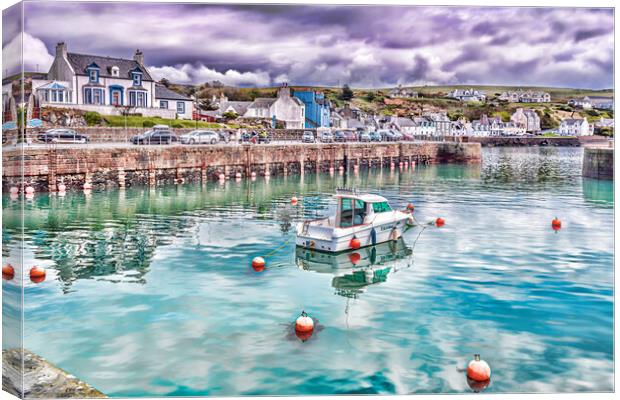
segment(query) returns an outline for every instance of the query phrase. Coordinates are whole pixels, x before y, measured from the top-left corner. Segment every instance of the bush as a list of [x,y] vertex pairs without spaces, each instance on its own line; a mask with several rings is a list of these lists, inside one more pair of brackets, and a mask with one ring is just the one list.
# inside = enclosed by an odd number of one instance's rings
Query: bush
[[101,115],[97,112],[91,111],[89,111],[84,113],[84,118],[88,126],[98,125],[102,123],[103,119]]
[[142,122],[142,126],[145,128],[153,127],[156,124],[153,121],[149,120],[145,120]]
[[177,123],[174,123],[170,126],[173,128],[183,128],[183,125],[181,123],[175,122]]

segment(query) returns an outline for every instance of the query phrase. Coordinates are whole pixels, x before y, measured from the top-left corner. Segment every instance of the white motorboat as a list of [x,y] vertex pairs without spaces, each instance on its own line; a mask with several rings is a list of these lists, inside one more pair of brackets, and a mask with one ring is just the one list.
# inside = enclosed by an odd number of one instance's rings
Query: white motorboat
[[298,224],[296,242],[297,246],[314,250],[335,253],[367,246],[371,246],[400,238],[407,227],[414,225],[414,219],[410,212],[392,209],[385,197],[373,194],[359,194],[354,190],[348,190],[340,189],[335,196],[337,200],[336,214],[325,218],[304,221]]

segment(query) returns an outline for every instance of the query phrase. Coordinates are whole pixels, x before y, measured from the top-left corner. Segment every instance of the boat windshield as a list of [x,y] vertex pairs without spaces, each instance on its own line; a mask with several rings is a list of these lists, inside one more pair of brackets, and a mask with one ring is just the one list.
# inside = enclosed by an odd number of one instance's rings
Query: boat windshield
[[342,198],[341,203],[340,223],[340,227],[348,227],[363,224],[364,219],[366,216],[366,203],[358,199],[346,198]]
[[388,202],[378,202],[376,203],[372,203],[372,207],[374,212],[376,213],[380,213],[392,211],[392,210]]

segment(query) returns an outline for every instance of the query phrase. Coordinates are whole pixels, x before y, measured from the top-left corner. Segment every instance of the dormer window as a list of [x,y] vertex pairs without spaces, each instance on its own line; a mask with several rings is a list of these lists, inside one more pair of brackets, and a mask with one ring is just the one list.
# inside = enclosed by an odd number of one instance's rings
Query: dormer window
[[98,83],[99,79],[99,73],[100,69],[98,65],[97,64],[93,62],[86,68],[89,78],[89,83]]
[[111,69],[111,75],[115,77],[118,77],[119,75],[119,68],[117,66],[113,66]]
[[142,76],[142,74],[143,73],[134,71],[132,74],[133,86],[141,86]]

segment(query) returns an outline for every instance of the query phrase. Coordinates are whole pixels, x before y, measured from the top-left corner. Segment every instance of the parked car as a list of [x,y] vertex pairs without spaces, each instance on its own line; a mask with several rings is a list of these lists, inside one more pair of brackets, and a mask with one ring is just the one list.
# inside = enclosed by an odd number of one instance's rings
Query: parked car
[[374,131],[369,134],[370,136],[370,141],[375,142],[380,142],[382,141],[382,137],[380,133],[378,131]]
[[37,138],[40,141],[48,143],[87,143],[89,140],[88,136],[77,133],[75,130],[71,129],[59,128],[54,129],[50,129],[38,135]]
[[319,138],[321,142],[326,143],[330,143],[334,142],[334,138],[333,134],[329,131],[322,131],[320,134]]
[[220,136],[216,132],[207,130],[195,130],[190,132],[179,137],[180,142],[184,144],[205,144],[203,143],[211,144],[215,144],[220,141]]
[[334,140],[337,142],[347,142],[356,141],[358,140],[358,136],[355,132],[351,131],[344,131],[340,130],[335,132],[334,136]]
[[315,138],[313,132],[309,131],[304,131],[302,137],[302,143],[313,143],[315,142]]
[[402,133],[398,131],[394,130],[391,130],[393,136],[393,140],[396,141],[404,140],[403,139],[404,137]]
[[177,141],[177,137],[169,130],[157,129],[158,130],[153,129],[148,131],[143,134],[134,136],[130,139],[131,143],[136,144],[169,144]]
[[371,135],[368,132],[362,131],[363,132],[359,133],[359,141],[362,142],[369,142],[373,139],[371,139]]
[[382,129],[375,132],[379,135],[380,135],[381,140],[386,141],[392,141],[394,140],[394,136],[392,131],[387,129]]
[[407,133],[402,133],[400,134],[404,137],[400,140],[413,141],[414,139],[413,135]]

